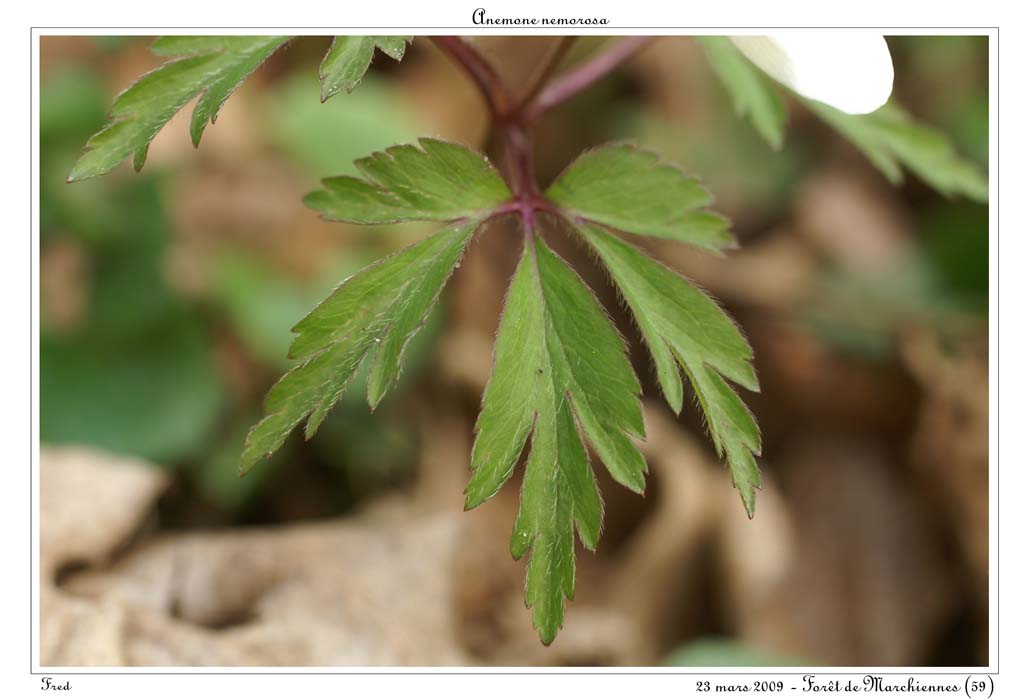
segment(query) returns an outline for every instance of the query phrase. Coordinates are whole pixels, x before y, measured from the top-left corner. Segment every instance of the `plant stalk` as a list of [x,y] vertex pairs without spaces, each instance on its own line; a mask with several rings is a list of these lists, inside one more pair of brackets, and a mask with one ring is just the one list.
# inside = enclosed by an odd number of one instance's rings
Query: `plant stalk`
[[569,49],[574,39],[565,38],[549,58],[537,83],[520,103],[516,103],[511,92],[491,65],[473,46],[456,36],[432,36],[433,42],[457,64],[477,86],[487,103],[494,128],[501,137],[507,183],[514,196],[510,202],[494,211],[495,215],[518,213],[527,245],[531,244],[534,214],[538,211],[555,211],[555,207],[541,195],[535,177],[532,135],[532,125],[546,112],[584,90],[611,72],[655,37],[626,37],[582,64],[549,81],[548,77]]
[[656,37],[632,36],[621,40],[582,64],[557,77],[547,85],[527,108],[525,114],[527,121],[531,122],[536,120],[548,111],[586,89],[608,74]]
[[437,46],[461,67],[477,86],[488,104],[491,114],[495,121],[502,121],[508,118],[515,106],[514,101],[506,86],[494,69],[475,48],[457,36],[435,36],[431,39]]

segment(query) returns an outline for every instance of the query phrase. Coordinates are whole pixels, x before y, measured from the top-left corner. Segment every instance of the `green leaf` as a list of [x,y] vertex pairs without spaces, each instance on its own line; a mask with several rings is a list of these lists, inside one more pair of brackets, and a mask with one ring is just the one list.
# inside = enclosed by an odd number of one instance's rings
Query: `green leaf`
[[327,219],[362,224],[379,224],[418,220],[452,220],[460,218],[480,218],[500,204],[510,199],[511,193],[498,173],[483,156],[463,146],[436,139],[422,138],[416,145],[397,145],[355,162],[363,177],[340,176],[323,180],[325,188],[307,195],[304,202]]
[[730,95],[738,115],[749,117],[757,131],[773,148],[778,149],[782,146],[787,113],[783,101],[770,83],[753,64],[745,58],[727,37],[713,36],[696,37],[701,44],[714,71]]
[[399,375],[404,348],[423,324],[472,235],[477,223],[462,223],[443,230],[408,248],[377,262],[345,281],[324,301],[294,327],[296,334],[290,355],[303,361],[276,383],[265,399],[266,417],[251,429],[245,443],[240,466],[241,473],[246,473],[256,462],[277,450],[291,431],[307,417],[306,438],[311,438],[366,357],[372,356],[368,384],[368,402],[373,409]]
[[900,184],[904,178],[902,166],[906,167],[933,188],[947,196],[962,195],[979,202],[987,202],[989,191],[987,179],[978,166],[960,156],[946,137],[940,132],[913,119],[897,105],[889,104],[870,114],[864,115],[849,115],[817,101],[804,100],[807,107],[838,131],[863,153],[894,184]]
[[411,42],[414,37],[394,36],[336,36],[319,68],[319,76],[322,82],[321,97],[323,102],[341,91],[351,92],[361,80],[371,63],[374,52],[376,48],[398,62],[403,58],[407,43]]
[[526,249],[512,280],[496,340],[494,369],[483,399],[472,457],[473,475],[466,490],[466,508],[474,508],[495,494],[508,480],[531,433],[531,446],[522,487],[522,498],[511,541],[511,553],[518,559],[532,549],[527,572],[526,599],[543,642],[549,645],[563,622],[564,599],[572,597],[574,585],[573,528],[587,549],[594,549],[600,536],[602,504],[583,446],[586,439],[615,479],[636,492],[643,492],[646,463],[630,436],[644,437],[639,383],[627,359],[624,343],[587,286],[536,236],[531,247]]
[[659,381],[671,407],[678,412],[682,404],[682,391],[677,362],[689,378],[707,420],[712,440],[719,455],[727,457],[733,479],[749,515],[754,515],[755,491],[761,484],[755,458],[761,448],[759,429],[747,408],[725,378],[753,391],[758,391],[758,382],[751,363],[752,350],[732,320],[705,294],[679,275],[623,241],[596,226],[582,225],[577,229],[598,254],[630,308],[655,360]]
[[150,142],[167,122],[194,97],[200,96],[191,118],[190,131],[193,144],[198,145],[206,125],[215,121],[222,105],[243,80],[290,38],[281,36],[170,36],[157,39],[151,49],[156,55],[180,57],[143,76],[115,100],[107,125],[87,142],[87,149],[68,175],[69,182],[104,174],[131,156],[136,170],[140,170],[144,164]]
[[713,201],[711,195],[699,182],[672,165],[661,162],[656,154],[624,144],[611,144],[584,152],[557,179],[547,190],[546,196],[573,217],[636,234],[676,240],[718,252],[734,241],[728,231],[728,221],[719,215],[703,209]]

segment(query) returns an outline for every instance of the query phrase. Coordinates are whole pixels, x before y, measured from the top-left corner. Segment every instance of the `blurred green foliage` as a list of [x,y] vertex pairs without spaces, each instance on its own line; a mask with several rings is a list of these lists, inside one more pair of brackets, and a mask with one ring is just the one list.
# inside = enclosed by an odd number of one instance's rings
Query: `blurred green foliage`
[[[80,313],[72,322],[58,322],[44,298],[40,344],[41,436],[44,443],[92,445],[119,453],[140,456],[178,473],[188,486],[185,499],[197,495],[232,519],[262,511],[284,466],[299,462],[324,471],[346,497],[329,501],[341,509],[365,492],[409,475],[417,455],[417,433],[396,397],[370,416],[363,402],[365,369],[361,370],[328,425],[331,429],[308,445],[299,439],[243,480],[237,474],[238,456],[247,430],[260,414],[260,395],[237,397],[226,384],[225,358],[219,352],[217,337],[227,329],[238,340],[267,385],[293,363],[286,357],[292,326],[344,279],[402,243],[393,227],[380,227],[328,255],[317,274],[305,276],[287,272],[258,250],[230,237],[215,245],[203,271],[207,284],[201,293],[186,294],[168,282],[169,252],[177,234],[166,210],[175,173],[155,163],[139,174],[124,172],[72,184],[64,182],[86,139],[102,124],[113,94],[98,64],[125,42],[94,42],[98,65],[66,61],[51,69],[42,81],[40,120],[41,249],[71,246],[86,263],[82,283],[61,292],[79,297]],[[321,104],[316,70],[306,66],[266,85],[258,96],[263,134],[313,187],[320,177],[353,171],[352,160],[390,144],[415,138],[423,129],[391,85],[369,74],[355,95]],[[438,311],[408,349],[410,361],[401,383],[417,378],[444,320]]]
[[681,646],[670,654],[665,662],[665,666],[694,667],[785,667],[811,665],[806,662],[745,644],[736,640],[712,637],[698,639]]
[[63,237],[79,243],[87,252],[92,273],[85,289],[75,291],[88,296],[83,319],[72,330],[43,326],[41,337],[41,438],[48,442],[91,444],[165,463],[193,456],[219,413],[224,394],[207,332],[202,319],[164,282],[163,265],[170,232],[155,177],[146,176],[72,188],[63,182],[67,170],[109,99],[94,77],[72,68],[44,84],[41,99],[41,230],[44,243]]
[[280,83],[267,96],[266,122],[268,130],[275,143],[300,166],[318,177],[358,174],[353,161],[397,143],[411,143],[425,134],[422,126],[402,100],[398,92],[373,74],[366,75],[359,88],[350,94],[322,103],[320,99],[320,85],[316,72],[299,69]]
[[290,329],[320,301],[334,286],[361,267],[372,259],[360,261],[338,261],[330,267],[316,280],[298,280],[283,274],[265,259],[232,247],[225,249],[211,260],[212,297],[220,310],[255,356],[269,367],[279,370],[291,367],[294,363],[286,356],[292,337]]

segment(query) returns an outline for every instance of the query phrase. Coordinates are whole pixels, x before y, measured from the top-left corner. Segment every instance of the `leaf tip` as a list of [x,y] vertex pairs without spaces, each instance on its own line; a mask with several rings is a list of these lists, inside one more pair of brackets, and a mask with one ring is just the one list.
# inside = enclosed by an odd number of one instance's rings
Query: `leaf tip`
[[336,86],[326,82],[326,76],[322,75],[319,77],[322,81],[320,93],[320,99],[321,103],[325,103],[339,92],[339,88]]
[[639,472],[638,474],[634,475],[630,478],[624,479],[622,483],[628,489],[642,497],[645,497],[646,483],[644,472]]
[[473,489],[471,483],[464,491],[465,498],[463,508],[465,512],[471,511],[483,503],[490,497],[477,489]]
[[66,177],[66,183],[71,183],[83,180],[98,174],[95,169],[85,168],[84,161],[89,153],[82,155],[76,162]]
[[670,409],[671,409],[675,416],[680,416],[683,408],[683,397],[681,393],[679,393],[672,395],[666,393],[666,401]]
[[551,629],[545,630],[541,627],[539,630],[539,637],[541,642],[545,647],[549,647],[556,638],[557,633],[557,629],[549,630]]
[[291,333],[298,334],[292,339],[286,354],[286,359],[296,361],[301,359],[307,354],[303,352],[303,346],[300,340],[306,336],[300,335],[303,329],[305,319],[302,319],[289,329]]
[[374,413],[387,393],[388,383],[372,378],[368,380],[366,399],[370,412]]
[[[524,556],[531,546],[533,541],[532,535],[523,531],[516,530],[512,534],[509,546],[509,550],[514,560],[519,560]],[[526,606],[530,607],[527,601]]]
[[749,520],[753,520],[756,509],[756,497],[755,490],[759,488],[758,486],[747,486],[739,490],[740,496],[746,513]]
[[242,478],[249,474],[253,467],[256,460],[245,456],[240,462],[237,468],[237,477]]

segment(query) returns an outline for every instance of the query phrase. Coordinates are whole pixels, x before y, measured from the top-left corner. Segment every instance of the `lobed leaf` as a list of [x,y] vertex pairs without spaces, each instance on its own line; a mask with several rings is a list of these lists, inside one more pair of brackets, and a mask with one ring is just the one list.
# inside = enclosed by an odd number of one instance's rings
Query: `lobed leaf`
[[364,76],[370,65],[376,48],[396,61],[402,60],[408,43],[412,41],[413,37],[407,36],[336,36],[318,69],[321,80],[321,98],[323,102],[342,91],[351,92]]
[[719,455],[727,458],[733,479],[749,515],[754,515],[755,489],[760,488],[760,478],[755,459],[761,448],[759,430],[753,418],[740,398],[724,379],[728,379],[753,391],[758,391],[758,382],[751,363],[752,350],[732,320],[705,294],[681,276],[599,227],[583,223],[578,230],[599,256],[631,310],[654,358],[660,384],[671,407],[678,413],[682,405],[681,367],[690,381],[707,420],[712,440]]
[[495,494],[509,478],[527,439],[531,438],[520,507],[511,541],[511,552],[517,559],[532,550],[527,570],[526,599],[543,642],[549,645],[563,622],[564,599],[572,597],[574,585],[573,528],[586,548],[595,549],[601,529],[602,504],[586,455],[584,441],[588,441],[615,479],[637,492],[643,491],[646,463],[629,436],[644,437],[639,384],[626,357],[624,343],[587,286],[536,236],[526,249],[511,283],[496,341],[493,373],[484,395],[472,457],[473,475],[466,490],[466,508],[474,508]]
[[864,115],[849,115],[819,102],[805,99],[805,104],[817,115],[838,131],[856,147],[894,184],[900,184],[904,178],[902,166],[906,167],[933,188],[945,195],[962,195],[976,201],[986,202],[989,194],[988,182],[978,166],[960,156],[942,133],[913,119],[897,105],[889,104],[870,114]]
[[512,197],[501,176],[483,156],[463,146],[436,139],[422,138],[416,145],[397,145],[355,162],[363,177],[340,176],[323,180],[325,189],[310,193],[304,202],[327,219],[362,224],[379,224],[418,220],[452,220],[460,218],[479,218]]
[[198,145],[206,125],[216,120],[220,109],[232,92],[259,66],[290,38],[282,36],[170,36],[157,39],[151,49],[158,56],[178,57],[142,77],[116,98],[106,126],[86,143],[86,150],[67,177],[69,182],[104,174],[130,156],[137,171],[143,167],[151,141],[165,124],[192,99],[200,95],[191,119],[190,132],[193,144]]
[[697,36],[715,73],[729,93],[738,115],[748,117],[762,137],[776,150],[782,147],[785,125],[787,115],[784,103],[771,84],[757,68],[743,56],[727,37],[717,36]]
[[697,179],[688,176],[674,166],[661,162],[656,154],[625,144],[611,144],[583,153],[557,179],[546,192],[547,197],[574,218],[593,222],[631,233],[680,241],[718,252],[731,244],[733,239],[728,232],[728,221],[718,214],[702,209],[711,203],[712,197]]
[[372,357],[368,383],[368,402],[373,409],[399,375],[404,348],[421,327],[472,236],[477,223],[463,222],[447,228],[400,252],[377,262],[348,279],[294,328],[297,335],[289,354],[304,361],[276,383],[265,399],[266,417],[252,428],[246,439],[240,465],[241,474],[249,471],[256,462],[279,449],[290,432],[307,417],[306,438],[310,438],[342,394],[347,384],[367,356]]

